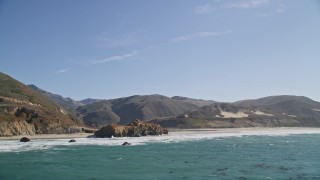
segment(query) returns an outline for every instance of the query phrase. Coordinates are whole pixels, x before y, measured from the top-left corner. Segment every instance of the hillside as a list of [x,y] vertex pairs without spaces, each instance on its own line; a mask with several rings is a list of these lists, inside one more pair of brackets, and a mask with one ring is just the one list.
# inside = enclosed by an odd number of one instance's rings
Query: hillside
[[99,99],[88,98],[84,99],[80,101],[77,101],[83,105],[87,105],[99,102],[105,100],[103,99]]
[[81,101],[77,101],[44,91],[31,84],[30,87],[45,96],[46,96],[75,114],[78,119],[85,124],[92,127],[100,127],[109,124],[126,124],[134,119],[138,119],[158,123],[165,127],[178,128],[224,128],[247,127],[280,127],[284,126],[307,127],[320,127],[320,103],[303,96],[292,96],[288,95],[276,96],[272,96],[256,99],[238,101],[233,103],[221,103],[209,100],[194,99],[180,96],[168,97],[160,95],[147,95],[141,96],[137,95],[133,96],[109,100],[87,99]]
[[218,102],[216,101],[211,100],[195,99],[186,97],[178,96],[174,96],[170,99],[177,100],[185,102],[189,102],[200,107],[213,104]]
[[126,124],[131,121],[135,119],[139,119],[147,121],[153,119],[157,118],[170,117],[175,116],[190,110],[199,108],[203,105],[207,105],[214,102],[211,101],[199,100],[187,98],[170,98],[165,96],[157,95],[151,95],[139,96],[139,95],[116,99],[102,101],[88,105],[77,108],[77,116],[82,119],[84,123],[90,126],[97,127],[108,124],[115,123]]
[[264,106],[277,104],[290,101],[295,101],[299,103],[312,105],[313,106],[319,106],[319,102],[314,101],[309,98],[302,96],[284,95],[280,95],[278,96],[270,96],[257,99],[247,100],[238,101],[233,103],[233,104],[243,106]]
[[32,84],[27,86],[29,87],[35,91],[36,91],[41,94],[48,97],[50,99],[57,103],[66,109],[71,111],[80,106],[84,105],[84,103],[82,103],[73,99],[69,98],[66,98],[60,95],[54,94],[43,90],[36,86]]
[[77,101],[71,98],[67,98],[57,94],[54,94],[50,92],[44,90],[32,84],[27,86],[31,87],[30,88],[47,97],[53,101],[57,103],[66,109],[75,114],[75,109],[80,106],[87,105],[102,101],[101,99],[93,99],[89,98],[79,101]]
[[1,73],[0,74],[0,136],[31,134],[69,133],[81,131],[81,125],[79,121],[71,115],[62,107],[36,91],[5,74]]
[[187,112],[175,117],[158,119],[155,119],[151,122],[160,123],[163,127],[194,128],[225,128],[229,127],[233,128],[238,127],[292,127],[290,126],[299,127],[320,127],[320,103],[305,97],[299,96],[273,96],[271,97],[267,97],[254,100],[246,100],[233,103],[218,103]]

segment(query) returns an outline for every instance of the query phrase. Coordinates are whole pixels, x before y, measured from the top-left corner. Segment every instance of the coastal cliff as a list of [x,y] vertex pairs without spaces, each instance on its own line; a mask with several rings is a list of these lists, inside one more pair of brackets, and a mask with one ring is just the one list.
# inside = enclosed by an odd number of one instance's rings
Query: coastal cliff
[[0,73],[0,136],[24,135],[45,134],[52,134],[71,133],[82,132],[82,127],[83,125],[66,110],[61,106],[25,85],[7,75]]

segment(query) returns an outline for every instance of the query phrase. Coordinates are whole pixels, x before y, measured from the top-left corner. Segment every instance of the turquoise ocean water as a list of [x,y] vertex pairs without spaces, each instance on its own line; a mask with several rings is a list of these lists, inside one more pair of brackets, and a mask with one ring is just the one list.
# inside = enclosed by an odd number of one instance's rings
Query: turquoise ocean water
[[[144,139],[137,141],[129,138],[114,140],[77,139],[75,144],[66,143],[67,140],[36,140],[29,144],[10,141],[0,141],[0,180],[25,179],[29,180],[38,179],[122,179],[243,179],[320,179],[320,134],[307,134],[303,135],[273,136],[259,136],[223,137],[190,139],[186,138],[178,141],[148,141]],[[132,140],[133,146],[120,146],[119,142]]]

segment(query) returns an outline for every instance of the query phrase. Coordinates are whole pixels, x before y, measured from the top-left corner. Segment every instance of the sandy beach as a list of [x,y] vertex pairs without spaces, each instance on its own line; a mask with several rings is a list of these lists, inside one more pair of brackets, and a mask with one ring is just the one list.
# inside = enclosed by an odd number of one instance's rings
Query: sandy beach
[[94,134],[90,133],[77,133],[75,134],[50,134],[32,135],[22,135],[16,136],[4,137],[0,137],[0,141],[3,140],[19,140],[23,137],[27,137],[32,140],[35,139],[64,139],[81,138],[85,138]]
[[229,135],[233,134],[235,135],[239,134],[240,135],[272,135],[293,134],[316,134],[320,133],[320,128],[297,127],[269,127],[271,128],[265,127],[255,127],[253,128],[228,128],[208,129],[169,129],[169,133],[182,134],[204,134],[206,133],[211,134],[224,135],[222,134]]
[[[209,129],[169,129],[169,135],[182,135],[199,134],[222,135],[230,136],[231,135],[238,135],[236,134],[243,135],[273,135],[296,134],[320,134],[320,128],[293,127],[286,127],[268,128],[264,128],[259,127],[255,128],[231,128]],[[51,134],[31,135],[33,136],[28,135],[24,135],[5,137],[0,137],[0,141],[3,140],[18,140],[23,137],[27,137],[31,139],[64,139],[81,138],[92,137],[94,133],[79,133],[75,134]]]

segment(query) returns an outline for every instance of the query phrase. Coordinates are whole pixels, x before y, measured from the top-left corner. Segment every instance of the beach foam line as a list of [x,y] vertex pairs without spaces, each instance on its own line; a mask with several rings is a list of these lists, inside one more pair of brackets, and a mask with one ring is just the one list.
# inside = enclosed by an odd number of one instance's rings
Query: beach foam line
[[130,142],[133,146],[149,144],[150,143],[175,143],[187,141],[194,141],[208,139],[215,139],[232,137],[253,136],[286,136],[294,134],[320,134],[320,129],[314,128],[249,128],[238,128],[236,129],[221,129],[214,131],[210,130],[206,131],[204,130],[200,131],[194,130],[196,131],[178,131],[172,132],[167,135],[155,136],[133,137],[109,138],[73,138],[77,141],[74,143],[68,143],[69,139],[38,139],[32,140],[32,136],[30,142],[25,143],[14,140],[10,140],[0,141],[0,152],[11,152],[34,151],[39,151],[57,147],[58,146],[90,145],[113,146],[121,146],[123,142]]

